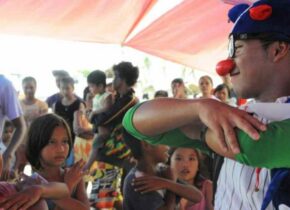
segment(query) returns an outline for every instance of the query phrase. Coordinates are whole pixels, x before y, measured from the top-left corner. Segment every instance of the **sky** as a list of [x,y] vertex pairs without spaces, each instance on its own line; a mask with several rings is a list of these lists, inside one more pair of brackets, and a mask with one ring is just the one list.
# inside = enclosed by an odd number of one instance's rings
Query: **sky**
[[[11,80],[18,91],[21,91],[21,80],[26,76],[32,76],[36,78],[38,82],[38,87],[36,96],[43,99],[57,91],[52,73],[53,70],[60,69],[67,70],[78,82],[76,89],[77,94],[81,95],[82,91],[86,85],[86,80],[80,72],[83,70],[94,70],[96,69],[105,70],[122,61],[129,61],[140,68],[140,81],[137,87],[140,95],[144,87],[152,85],[156,90],[161,89],[169,90],[171,80],[177,77],[184,77],[186,83],[197,83],[198,78],[207,73],[196,70],[193,72],[189,69],[181,65],[152,56],[136,50],[118,45],[59,40],[40,37],[10,35],[0,34],[0,73],[4,74]],[[137,33],[166,11],[181,2],[181,0],[172,0],[170,1],[160,0],[140,24],[132,34],[132,36]],[[222,82],[216,75],[211,75],[214,79],[215,86]],[[148,59],[151,65],[149,71],[144,64],[144,59]]]

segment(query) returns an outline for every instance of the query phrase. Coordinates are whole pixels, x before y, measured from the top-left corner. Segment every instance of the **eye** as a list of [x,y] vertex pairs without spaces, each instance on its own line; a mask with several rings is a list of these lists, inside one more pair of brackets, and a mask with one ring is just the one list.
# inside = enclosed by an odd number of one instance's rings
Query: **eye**
[[53,140],[49,140],[48,144],[54,144],[56,142]]
[[62,143],[65,144],[69,144],[69,140],[63,140]]
[[190,157],[189,159],[190,161],[194,161],[198,159],[195,157]]
[[175,160],[177,161],[181,161],[181,158],[180,157],[176,157]]

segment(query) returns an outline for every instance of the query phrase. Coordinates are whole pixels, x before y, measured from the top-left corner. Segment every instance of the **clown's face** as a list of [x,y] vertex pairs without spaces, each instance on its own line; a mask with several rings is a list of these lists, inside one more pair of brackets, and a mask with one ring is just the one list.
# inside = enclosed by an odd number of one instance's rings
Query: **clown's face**
[[235,52],[235,57],[233,58],[236,65],[236,67],[230,74],[234,89],[238,96],[244,98],[254,98],[259,99],[263,98],[265,94],[269,88],[269,84],[272,78],[271,75],[273,76],[272,63],[268,57],[267,52],[262,43],[258,40],[238,40],[234,42]]

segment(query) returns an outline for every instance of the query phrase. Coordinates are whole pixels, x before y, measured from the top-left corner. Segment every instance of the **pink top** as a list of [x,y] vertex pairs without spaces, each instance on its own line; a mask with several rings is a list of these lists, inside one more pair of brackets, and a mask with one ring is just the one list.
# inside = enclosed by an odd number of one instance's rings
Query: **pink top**
[[210,180],[205,180],[204,182],[203,180],[201,191],[203,196],[201,201],[200,202],[186,208],[186,210],[206,210],[206,201],[205,197],[206,193],[206,186],[208,182],[209,184]]

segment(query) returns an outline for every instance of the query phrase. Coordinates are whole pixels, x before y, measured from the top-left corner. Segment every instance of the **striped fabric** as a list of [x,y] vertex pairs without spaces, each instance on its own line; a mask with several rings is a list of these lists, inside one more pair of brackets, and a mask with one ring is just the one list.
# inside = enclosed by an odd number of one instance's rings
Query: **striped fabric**
[[[244,165],[232,160],[225,158],[219,177],[217,185],[217,190],[215,200],[215,210],[260,210],[262,203],[264,197],[268,186],[270,182],[270,170],[262,169],[260,173],[260,180],[259,191],[256,192],[255,189],[256,179],[255,168]],[[270,204],[267,210],[274,210],[273,206]]]
[[[256,177],[255,168],[249,166],[243,165],[237,162],[230,159],[225,158],[218,180],[216,193],[215,198],[215,210],[260,210],[262,205],[263,200],[269,184],[271,180],[270,174],[270,170],[266,169],[261,169],[259,176],[260,181],[259,186],[259,190],[255,192]],[[276,103],[285,103],[289,97],[284,97],[277,99]],[[261,116],[256,116],[259,120],[265,123],[269,123],[269,121]],[[266,210],[274,210],[274,206],[271,203]]]

